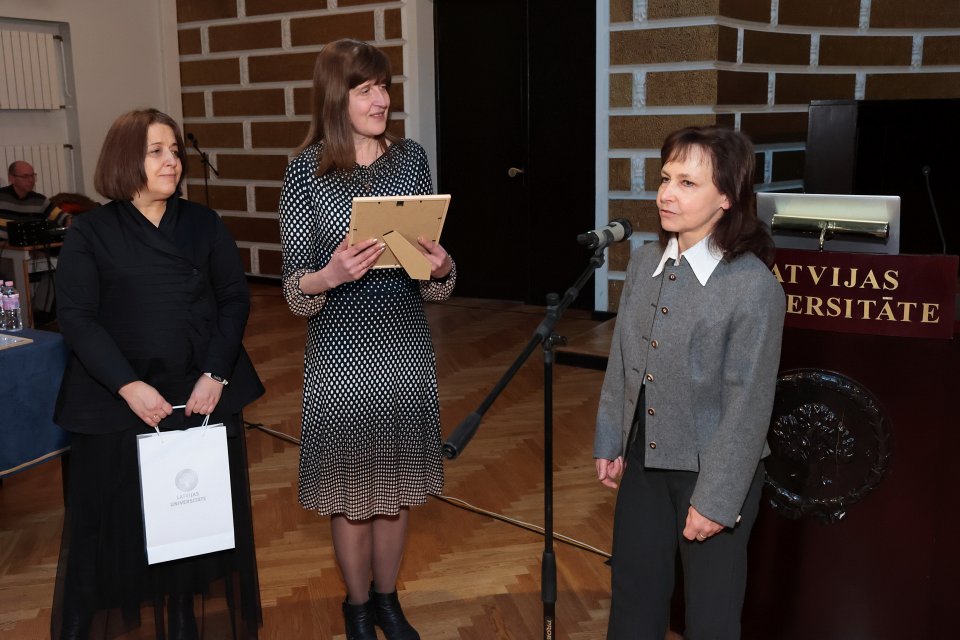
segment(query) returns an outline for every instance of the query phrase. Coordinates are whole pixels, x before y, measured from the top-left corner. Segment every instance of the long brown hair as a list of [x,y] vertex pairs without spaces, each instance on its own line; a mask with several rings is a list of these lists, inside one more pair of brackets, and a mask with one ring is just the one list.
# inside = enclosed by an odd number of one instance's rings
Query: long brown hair
[[[317,142],[323,140],[323,149],[318,161],[317,175],[321,176],[335,169],[347,171],[352,170],[356,161],[353,131],[349,116],[349,91],[370,79],[390,87],[391,82],[391,68],[389,60],[381,50],[367,43],[351,39],[341,39],[325,45],[317,57],[314,70],[311,125],[307,135],[297,153]],[[382,151],[386,151],[388,144],[399,140],[386,131],[377,138]]]
[[169,126],[173,131],[177,143],[182,172],[175,191],[176,196],[181,193],[181,185],[187,174],[188,168],[184,142],[179,125],[168,115],[152,108],[132,111],[122,115],[115,121],[107,133],[100,153],[94,176],[94,186],[99,193],[112,200],[129,200],[148,183],[144,163],[146,157],[148,128],[153,124],[161,124]]
[[[724,253],[725,259],[730,260],[743,253],[752,252],[769,267],[773,264],[775,247],[767,226],[756,216],[754,189],[754,151],[752,143],[746,135],[732,129],[711,126],[682,128],[668,135],[661,149],[661,164],[676,160],[684,160],[694,147],[711,159],[713,182],[719,192],[726,196],[730,205],[711,232],[711,243]],[[671,234],[660,228],[660,243],[665,246]]]

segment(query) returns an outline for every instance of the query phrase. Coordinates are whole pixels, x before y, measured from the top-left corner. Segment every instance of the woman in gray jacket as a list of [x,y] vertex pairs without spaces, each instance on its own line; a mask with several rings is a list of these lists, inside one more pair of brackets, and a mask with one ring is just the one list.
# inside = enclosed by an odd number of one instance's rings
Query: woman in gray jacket
[[599,406],[594,451],[599,481],[613,489],[623,474],[615,511],[609,639],[662,640],[667,630],[676,552],[679,547],[684,572],[686,603],[685,640],[738,638],[745,587],[747,541],[758,510],[763,477],[762,458],[770,453],[765,440],[773,403],[785,307],[783,290],[770,271],[774,249],[768,230],[756,217],[753,192],[754,150],[747,136],[730,129],[689,127],[669,134],[661,151],[662,169],[657,201],[661,226],[660,242],[643,245],[631,255]]

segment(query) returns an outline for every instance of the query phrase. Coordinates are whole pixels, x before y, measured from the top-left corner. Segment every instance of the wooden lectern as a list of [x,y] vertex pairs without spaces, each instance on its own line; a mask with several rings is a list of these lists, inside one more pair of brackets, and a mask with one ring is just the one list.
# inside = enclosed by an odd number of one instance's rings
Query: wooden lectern
[[892,640],[951,637],[954,625],[960,557],[960,347],[955,320],[958,256],[865,254],[778,249],[775,270],[788,298],[777,398],[768,439],[773,453],[767,461],[768,480],[760,516],[751,535],[747,593],[743,616],[744,640]]

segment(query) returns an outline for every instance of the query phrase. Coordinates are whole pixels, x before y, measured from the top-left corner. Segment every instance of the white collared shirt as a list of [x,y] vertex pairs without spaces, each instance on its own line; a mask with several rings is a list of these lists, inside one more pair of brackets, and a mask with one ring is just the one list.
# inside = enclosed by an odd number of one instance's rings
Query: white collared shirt
[[670,238],[657,267],[651,277],[656,277],[661,274],[668,259],[673,259],[675,264],[678,264],[681,257],[686,258],[701,285],[705,286],[716,267],[723,258],[723,253],[713,247],[710,243],[710,234],[680,255],[678,239],[675,235]]

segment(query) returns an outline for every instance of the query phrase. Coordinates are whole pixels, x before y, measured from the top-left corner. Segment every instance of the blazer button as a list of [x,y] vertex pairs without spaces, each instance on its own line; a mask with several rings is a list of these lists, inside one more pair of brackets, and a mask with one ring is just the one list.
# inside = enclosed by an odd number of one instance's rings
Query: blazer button
[[651,343],[651,347],[655,349],[658,348],[658,341],[656,340],[652,340]]
[[676,274],[671,273],[670,275],[669,273],[668,279],[672,281],[675,281],[677,278]]
[[656,413],[654,408],[648,408],[647,411],[648,415],[653,416],[655,416]]
[[652,449],[656,449],[657,447],[657,446],[656,442],[650,442],[649,444],[649,448]]
[[646,381],[650,382],[654,381],[654,378],[651,373],[650,375],[648,372],[645,377]]
[[667,307],[663,307],[659,310],[661,310],[661,313],[665,315],[668,314],[668,309]]

